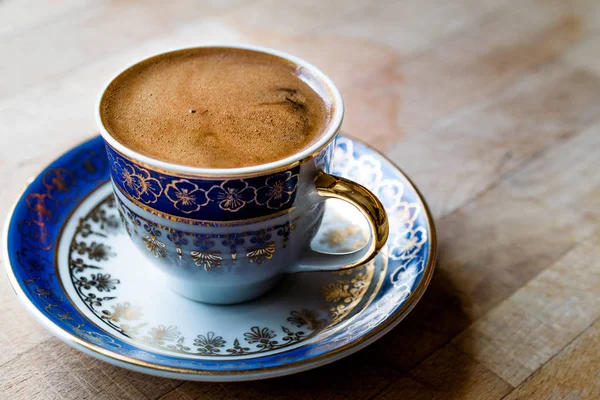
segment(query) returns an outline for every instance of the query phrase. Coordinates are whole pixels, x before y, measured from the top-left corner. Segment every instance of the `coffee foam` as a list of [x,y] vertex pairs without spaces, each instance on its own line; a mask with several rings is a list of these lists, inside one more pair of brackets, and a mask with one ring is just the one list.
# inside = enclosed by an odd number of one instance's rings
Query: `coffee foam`
[[331,109],[315,91],[298,77],[295,65],[278,57],[253,51],[236,49],[202,48],[169,53],[149,59],[127,70],[109,85],[101,102],[101,116],[103,124],[112,136],[122,144],[138,152],[163,161],[189,166],[211,168],[231,168],[263,164],[286,158],[309,146],[321,135],[330,117]]

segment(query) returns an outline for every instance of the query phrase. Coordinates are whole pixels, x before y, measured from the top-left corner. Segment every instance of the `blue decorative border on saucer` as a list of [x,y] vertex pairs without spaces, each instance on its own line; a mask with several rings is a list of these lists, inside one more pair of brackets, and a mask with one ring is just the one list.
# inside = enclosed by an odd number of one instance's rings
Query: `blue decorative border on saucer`
[[384,283],[369,307],[345,328],[321,340],[308,343],[301,347],[277,354],[239,360],[209,360],[180,358],[142,350],[114,336],[108,335],[80,315],[67,298],[55,273],[55,248],[62,228],[74,207],[86,196],[109,178],[109,168],[103,141],[100,137],[89,140],[59,158],[34,179],[17,202],[7,226],[6,266],[11,282],[17,293],[36,309],[31,311],[51,330],[64,340],[87,348],[91,352],[144,368],[193,375],[240,375],[275,369],[282,369],[313,362],[354,346],[393,326],[416,302],[425,289],[432,275],[435,259],[435,231],[426,207],[412,185],[396,167],[362,143],[340,135],[336,149],[336,157],[341,153],[343,162],[335,164],[334,172],[350,178],[366,185],[382,200],[390,217],[392,229],[389,240],[388,271]]

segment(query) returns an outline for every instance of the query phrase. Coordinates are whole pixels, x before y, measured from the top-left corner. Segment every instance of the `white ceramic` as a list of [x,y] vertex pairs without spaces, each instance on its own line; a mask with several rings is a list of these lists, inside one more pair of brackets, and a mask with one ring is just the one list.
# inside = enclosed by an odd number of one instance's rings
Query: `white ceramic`
[[[274,50],[245,46],[246,50],[266,53],[283,58],[297,65],[297,75],[314,89],[332,109],[332,117],[321,136],[314,144],[292,156],[276,162],[243,168],[223,169],[196,168],[168,163],[142,155],[118,142],[105,128],[100,117],[100,101],[97,110],[97,118],[101,134],[106,143],[110,171],[118,206],[131,239],[144,256],[164,274],[163,282],[185,297],[208,303],[229,304],[253,299],[274,287],[286,273],[353,268],[372,260],[385,243],[388,235],[388,224],[383,205],[369,190],[354,182],[331,175],[332,156],[343,115],[343,104],[339,91],[328,77],[315,67],[297,58]],[[321,223],[324,201],[328,198],[342,199],[357,207],[365,216],[372,231],[368,244],[350,254],[327,254],[313,250],[310,245]]]
[[[390,235],[387,245],[374,260],[350,270],[288,274],[276,288],[253,302],[226,306],[210,305],[189,300],[172,292],[163,283],[161,274],[154,273],[147,261],[141,258],[130,240],[113,196],[103,141],[99,136],[76,147],[56,160],[32,180],[9,214],[3,236],[4,265],[11,285],[20,300],[45,328],[71,346],[117,366],[162,377],[207,381],[233,381],[261,379],[298,372],[331,362],[359,350],[383,335],[401,321],[420,299],[433,273],[436,250],[435,230],[429,211],[416,189],[396,167],[369,147],[348,137],[340,136],[334,154],[334,173],[362,183],[380,197],[390,219]],[[327,205],[320,230],[311,244],[316,250],[343,254],[365,245],[369,236],[369,226],[352,206],[339,200],[330,200]],[[144,226],[132,226],[130,221],[130,229],[146,232]]]

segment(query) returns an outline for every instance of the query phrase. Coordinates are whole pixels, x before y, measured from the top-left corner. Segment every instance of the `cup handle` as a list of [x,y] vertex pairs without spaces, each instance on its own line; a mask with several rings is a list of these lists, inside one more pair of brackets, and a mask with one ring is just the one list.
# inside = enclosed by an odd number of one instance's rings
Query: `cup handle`
[[318,252],[308,247],[303,253],[300,259],[290,272],[316,271],[344,270],[353,268],[371,261],[386,243],[389,232],[388,218],[383,205],[376,196],[360,184],[341,177],[334,176],[320,171],[315,178],[317,194],[324,198],[334,198],[343,200],[350,203],[365,215],[369,224],[371,232],[369,241],[364,248],[348,254],[330,254]]

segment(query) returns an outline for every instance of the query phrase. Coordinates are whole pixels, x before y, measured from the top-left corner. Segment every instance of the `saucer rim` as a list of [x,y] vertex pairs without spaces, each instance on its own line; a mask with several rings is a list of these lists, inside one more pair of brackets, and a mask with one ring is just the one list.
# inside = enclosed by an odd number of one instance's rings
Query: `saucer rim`
[[428,260],[420,283],[402,305],[391,315],[371,331],[356,339],[318,356],[282,365],[242,371],[219,371],[173,367],[161,365],[122,355],[85,341],[63,330],[51,320],[30,300],[17,279],[10,258],[8,244],[9,231],[14,217],[15,210],[30,186],[39,175],[73,150],[98,137],[94,136],[81,141],[56,157],[28,180],[11,205],[3,229],[3,259],[8,280],[13,291],[26,310],[50,333],[65,343],[89,355],[114,365],[139,372],[162,377],[201,381],[249,381],[293,374],[331,363],[363,349],[389,332],[412,311],[428,287],[434,272],[437,259],[437,234],[432,214],[425,198],[408,175],[385,155],[362,140],[343,132],[342,136],[359,143],[378,155],[392,170],[396,170],[405,180],[417,196],[417,199],[422,206],[430,236],[430,243],[427,254]]

